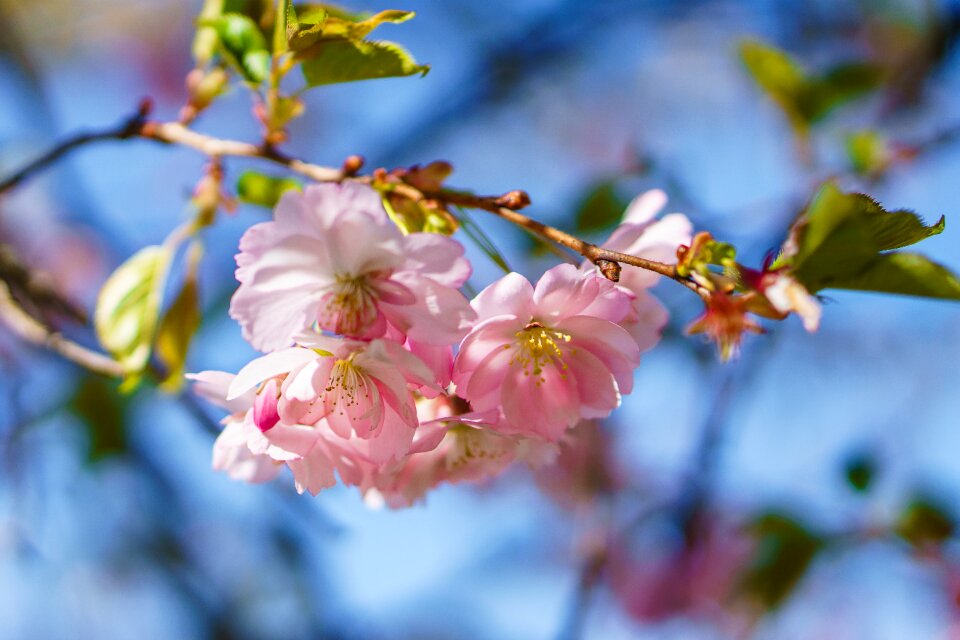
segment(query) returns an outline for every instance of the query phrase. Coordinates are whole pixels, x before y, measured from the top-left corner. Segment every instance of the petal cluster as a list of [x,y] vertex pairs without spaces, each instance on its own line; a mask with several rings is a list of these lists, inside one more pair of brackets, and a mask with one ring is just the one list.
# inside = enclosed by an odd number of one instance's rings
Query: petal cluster
[[[582,420],[607,416],[631,390],[641,352],[656,344],[667,314],[648,291],[656,279],[636,270],[625,271],[620,283],[609,282],[591,265],[562,265],[546,271],[535,285],[516,272],[508,274],[468,301],[459,290],[472,273],[462,246],[450,237],[431,233],[402,233],[386,213],[379,193],[363,184],[349,182],[311,186],[282,196],[273,220],[250,227],[240,242],[236,274],[239,284],[229,311],[252,346],[263,352],[234,375],[210,370],[190,376],[198,393],[229,412],[214,447],[213,466],[239,480],[262,483],[288,468],[299,491],[314,494],[338,482],[358,487],[368,502],[398,507],[414,504],[440,483],[476,482],[496,475],[517,461],[538,467],[556,457],[559,442]],[[677,213],[657,221],[652,218],[663,204],[662,193],[653,191],[636,200],[606,246],[655,259],[669,259],[690,234],[689,222]]]

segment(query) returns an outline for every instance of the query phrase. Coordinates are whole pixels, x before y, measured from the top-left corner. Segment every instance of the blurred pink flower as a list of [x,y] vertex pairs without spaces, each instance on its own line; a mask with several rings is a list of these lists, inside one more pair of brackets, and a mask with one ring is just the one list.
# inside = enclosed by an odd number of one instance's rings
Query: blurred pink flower
[[371,187],[355,183],[310,185],[303,192],[287,191],[275,209],[275,220],[251,226],[241,239],[236,274],[240,284],[232,300],[229,314],[242,325],[243,335],[256,349],[271,351],[290,346],[295,335],[312,326],[354,338],[371,339],[384,336],[389,331],[431,345],[451,345],[463,337],[474,314],[458,288],[468,279],[471,269],[458,242],[438,234],[416,233],[404,236],[387,216],[378,193]]
[[523,276],[512,272],[485,289],[471,302],[478,315],[478,322],[461,344],[454,368],[454,380],[458,394],[468,400],[475,411],[490,411],[502,407],[503,419],[496,427],[501,432],[537,436],[554,442],[582,418],[603,418],[620,404],[620,394],[631,392],[634,368],[639,364],[639,350],[631,335],[617,324],[630,312],[630,297],[606,279],[570,265],[560,265],[547,271],[534,288]]

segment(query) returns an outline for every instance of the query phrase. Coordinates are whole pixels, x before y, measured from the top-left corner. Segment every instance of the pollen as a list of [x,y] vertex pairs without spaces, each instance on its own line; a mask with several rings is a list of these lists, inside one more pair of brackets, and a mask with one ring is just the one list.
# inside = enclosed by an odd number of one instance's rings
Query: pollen
[[334,364],[325,391],[334,395],[342,413],[344,408],[358,405],[362,399],[369,400],[370,394],[367,378],[363,371],[354,361],[355,354],[351,354],[347,359],[338,359]]
[[377,294],[367,275],[339,275],[324,297],[318,320],[323,328],[345,335],[361,335],[375,322],[379,313],[377,305]]
[[[562,372],[567,370],[568,366],[564,359],[565,350],[569,350],[570,334],[560,331],[548,328],[537,322],[531,322],[522,330],[516,333],[516,350],[509,364],[518,364],[524,371],[525,375],[539,376],[538,386],[546,380],[542,375],[544,368],[548,366],[554,366]],[[561,373],[561,377],[565,378],[565,374]]]

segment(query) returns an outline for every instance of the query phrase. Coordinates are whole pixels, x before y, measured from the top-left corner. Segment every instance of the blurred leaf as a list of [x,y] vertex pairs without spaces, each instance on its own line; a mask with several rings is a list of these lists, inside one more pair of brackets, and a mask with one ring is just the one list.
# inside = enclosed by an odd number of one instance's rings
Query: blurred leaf
[[302,184],[298,181],[291,178],[271,176],[254,171],[245,171],[239,176],[237,186],[237,195],[241,201],[260,206],[271,208],[275,207],[281,195],[288,190],[302,190]]
[[[877,289],[880,284],[876,279],[880,274],[895,275],[898,267],[916,265],[916,260],[895,259],[892,266],[887,265],[891,254],[880,255],[880,252],[907,246],[943,231],[945,222],[942,217],[936,224],[928,226],[914,213],[906,210],[888,212],[866,195],[842,193],[832,182],[822,187],[806,210],[792,226],[784,251],[774,264],[775,268],[790,268],[794,277],[812,293],[828,287]],[[911,283],[900,277],[896,292],[931,297],[931,291],[940,291],[935,297],[949,297],[949,279],[931,268],[924,272],[939,278],[930,290],[918,286],[907,292]],[[922,266],[912,266],[908,270],[921,274]],[[879,269],[873,276],[868,272]]]
[[834,280],[831,284],[831,288],[889,293],[941,299],[960,300],[960,278],[948,269],[919,254],[902,252],[878,255],[859,274]]
[[811,125],[821,120],[835,108],[869,93],[881,85],[882,77],[880,69],[872,64],[857,62],[839,64],[818,75],[809,73],[787,53],[777,48],[761,42],[747,40],[739,46],[740,57],[745,67],[759,87],[783,110],[796,132],[801,135],[806,135]]
[[615,180],[605,180],[590,188],[582,198],[576,210],[575,231],[585,233],[601,230],[612,226],[619,222],[628,204],[617,192]]
[[93,463],[109,456],[123,453],[126,449],[126,416],[128,399],[120,394],[111,383],[97,376],[84,375],[67,407],[83,422],[88,435],[89,445],[86,461]]
[[201,322],[201,314],[199,306],[199,294],[195,273],[190,273],[185,280],[180,291],[171,304],[161,321],[156,340],[156,352],[157,356],[166,369],[167,376],[160,386],[167,391],[177,391],[182,386],[185,363],[191,341]]
[[248,16],[237,13],[227,13],[207,23],[215,29],[220,40],[222,51],[227,59],[244,77],[247,81],[258,84],[267,78],[270,72],[271,56],[266,39],[258,24]]
[[804,576],[816,555],[825,545],[824,538],[790,516],[777,513],[768,513],[757,518],[749,527],[756,538],[756,547],[753,557],[740,576],[740,591],[767,609],[773,609],[783,603]]
[[846,151],[852,167],[857,174],[868,176],[879,175],[885,170],[889,163],[889,147],[886,139],[878,132],[871,130],[865,130],[850,134],[846,138]]
[[149,246],[140,250],[115,270],[104,284],[99,294],[94,316],[94,323],[97,335],[101,343],[120,363],[129,375],[132,385],[147,365],[157,323],[163,288],[173,250],[165,246]]
[[320,41],[303,54],[308,57],[301,64],[304,76],[309,86],[315,86],[371,79],[407,76],[419,73],[426,76],[430,66],[418,64],[407,51],[395,43],[383,42],[353,41],[342,39]]
[[867,453],[859,453],[846,460],[844,467],[844,474],[847,482],[853,489],[859,492],[867,492],[871,487],[877,471],[877,463],[875,457]]
[[832,68],[819,78],[814,78],[809,81],[800,97],[800,105],[801,111],[810,123],[814,123],[819,121],[835,108],[868,94],[881,85],[882,75],[877,67],[871,64],[854,62],[842,64]]
[[895,527],[897,534],[916,546],[942,543],[952,535],[956,527],[956,520],[953,514],[942,504],[928,496],[918,496],[913,498],[901,514]]

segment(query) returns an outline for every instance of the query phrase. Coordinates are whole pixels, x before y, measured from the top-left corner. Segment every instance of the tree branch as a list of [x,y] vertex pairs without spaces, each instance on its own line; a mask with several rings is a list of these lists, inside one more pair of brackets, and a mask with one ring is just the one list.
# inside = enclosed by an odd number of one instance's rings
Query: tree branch
[[0,321],[7,326],[22,339],[33,344],[50,349],[65,358],[93,372],[112,377],[123,377],[124,371],[120,364],[109,357],[71,341],[60,334],[46,327],[18,306],[6,284],[0,281]]

